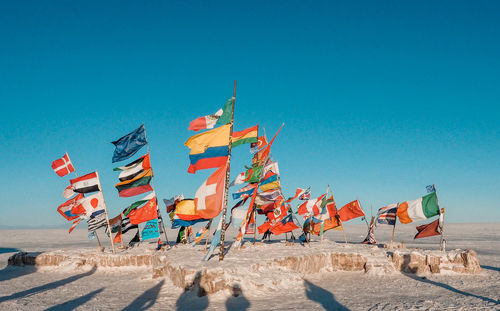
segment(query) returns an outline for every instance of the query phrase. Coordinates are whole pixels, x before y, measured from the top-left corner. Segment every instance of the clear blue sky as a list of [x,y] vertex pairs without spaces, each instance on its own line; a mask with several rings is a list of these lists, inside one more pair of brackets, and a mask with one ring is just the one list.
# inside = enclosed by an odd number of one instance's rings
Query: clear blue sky
[[[232,94],[233,80],[238,79],[235,119],[237,131],[258,124],[273,134],[282,122],[286,123],[273,148],[273,154],[280,164],[283,189],[287,197],[298,187],[312,186],[313,195],[320,195],[330,183],[339,206],[359,197],[367,213],[386,204],[413,199],[425,194],[425,185],[436,183],[441,205],[447,208],[447,222],[487,222],[500,220],[500,2],[496,1],[362,1],[337,3],[333,1],[41,1],[3,1],[0,5],[0,139],[3,149],[0,163],[3,179],[0,189],[0,225],[65,225],[66,221],[55,210],[65,200],[60,194],[68,183],[68,177],[59,178],[50,167],[51,162],[68,151],[80,176],[97,169],[102,177],[103,191],[112,217],[134,200],[119,198],[114,185],[118,180],[111,161],[113,147],[110,142],[145,123],[150,145],[157,192],[160,199],[181,193],[190,198],[212,170],[188,175],[188,149],[182,144],[192,133],[186,129],[193,118],[216,112]],[[251,159],[245,146],[235,149],[232,176],[238,174]]]

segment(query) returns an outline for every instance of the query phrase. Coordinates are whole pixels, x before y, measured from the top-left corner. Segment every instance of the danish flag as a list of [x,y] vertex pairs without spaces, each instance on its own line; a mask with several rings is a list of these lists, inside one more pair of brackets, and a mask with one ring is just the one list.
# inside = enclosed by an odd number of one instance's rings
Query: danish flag
[[65,153],[65,155],[61,158],[53,161],[52,163],[52,167],[56,174],[62,177],[72,172],[74,172],[74,168],[71,162],[67,153]]

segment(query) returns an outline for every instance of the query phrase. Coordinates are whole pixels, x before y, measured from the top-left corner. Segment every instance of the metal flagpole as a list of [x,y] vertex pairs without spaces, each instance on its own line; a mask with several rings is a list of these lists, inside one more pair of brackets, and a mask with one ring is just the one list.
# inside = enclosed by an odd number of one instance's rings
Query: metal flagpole
[[[162,218],[161,219],[161,223],[165,237],[166,241],[167,247],[169,246],[169,242],[168,238],[164,224],[163,218],[161,215],[160,209],[158,203],[157,196],[154,184],[154,173],[151,175],[153,175],[151,179],[151,185],[155,194],[155,199],[157,207],[158,218]],[[144,126],[144,128],[145,137],[147,144],[147,152],[150,158],[150,150],[149,143],[149,142],[147,138],[147,132],[145,128]],[[151,163],[151,159],[150,159],[150,163]],[[159,219],[158,220],[158,222],[160,222]]]
[[[441,229],[440,248],[441,251],[445,251],[444,232],[444,214],[443,212],[442,222],[440,225]],[[437,190],[435,186],[435,184],[433,184],[434,191],[436,196],[436,202],[438,206],[439,210],[439,216],[441,217],[442,212],[441,211],[441,207],[440,209],[439,202],[437,192]]]
[[104,208],[106,220],[107,222],[108,228],[110,235],[110,240],[111,244],[112,252],[115,253],[111,230],[108,213],[107,214],[107,209],[103,193],[102,194],[102,189],[98,172],[96,169],[96,174],[98,182],[98,185],[102,195],[103,199]]
[[230,126],[229,140],[228,149],[228,156],[226,170],[225,186],[224,199],[224,203],[221,217],[222,217],[221,239],[220,246],[219,261],[222,261],[224,256],[224,250],[225,230],[226,230],[225,226],[227,210],[228,196],[229,186],[230,168],[231,154],[232,140],[234,120],[235,99],[237,82],[235,79],[234,84],[232,102],[232,108]]

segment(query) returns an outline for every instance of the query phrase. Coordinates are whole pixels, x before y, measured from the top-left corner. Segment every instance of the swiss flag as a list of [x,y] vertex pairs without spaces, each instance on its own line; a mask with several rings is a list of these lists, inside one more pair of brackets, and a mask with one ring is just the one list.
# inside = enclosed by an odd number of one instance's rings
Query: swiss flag
[[215,171],[199,188],[196,192],[194,201],[196,209],[196,213],[205,219],[211,219],[217,216],[220,212],[222,208],[224,192],[224,186],[226,174],[226,166],[224,165]]
[[74,172],[74,168],[71,162],[67,153],[65,153],[65,155],[61,158],[53,161],[52,163],[52,167],[56,174],[62,177],[72,172]]

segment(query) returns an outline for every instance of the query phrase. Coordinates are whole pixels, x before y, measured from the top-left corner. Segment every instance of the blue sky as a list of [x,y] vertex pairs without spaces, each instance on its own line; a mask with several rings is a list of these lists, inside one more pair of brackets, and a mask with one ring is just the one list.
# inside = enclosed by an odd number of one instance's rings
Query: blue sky
[[[259,124],[271,135],[286,122],[273,148],[273,157],[279,161],[283,188],[286,195],[292,195],[296,187],[312,187],[313,195],[320,195],[329,183],[339,206],[359,198],[368,214],[386,204],[413,199],[425,194],[425,185],[436,183],[441,205],[447,208],[447,222],[488,222],[500,220],[500,200],[500,91],[500,4],[496,1],[421,1],[417,2],[385,1],[336,2],[332,1],[213,1],[85,1],[13,1],[0,3],[0,99],[2,110],[0,117],[0,139],[3,147],[1,167],[4,177],[0,191],[0,225],[28,226],[65,225],[65,221],[56,211],[69,178],[55,175],[49,164],[67,151],[80,175],[96,170],[100,173],[109,212],[114,216],[134,199],[118,198],[116,189],[117,175],[111,162],[113,147],[110,142],[145,123],[150,145],[157,192],[160,199],[181,193],[190,198],[212,170],[188,175],[188,149],[182,144],[193,133],[186,129],[193,118],[216,112],[232,94],[233,80],[238,80],[235,114],[236,131]],[[233,177],[251,160],[247,146],[235,149],[232,166]]]

